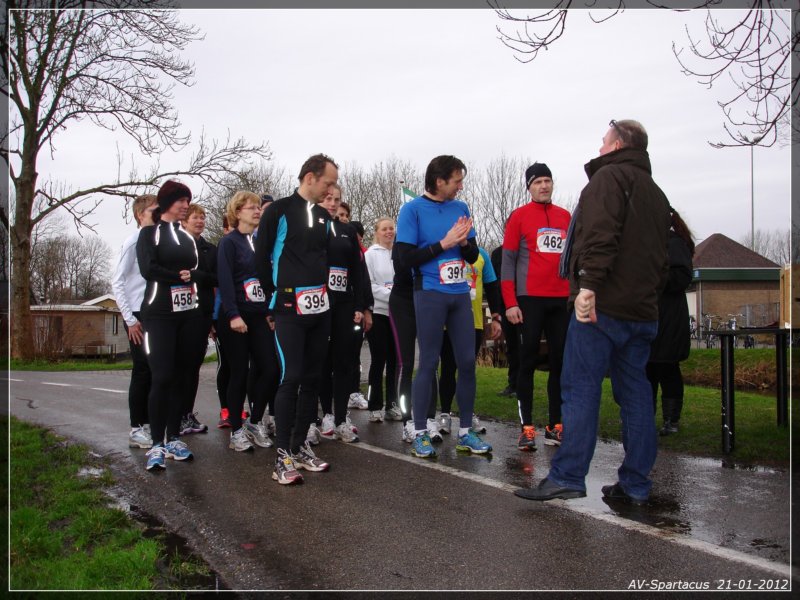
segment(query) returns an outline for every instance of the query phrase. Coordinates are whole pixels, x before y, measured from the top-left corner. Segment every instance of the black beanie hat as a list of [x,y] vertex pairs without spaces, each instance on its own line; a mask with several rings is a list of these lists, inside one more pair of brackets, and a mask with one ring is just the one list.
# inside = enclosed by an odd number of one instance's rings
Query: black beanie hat
[[167,180],[160,188],[157,195],[158,207],[161,214],[165,213],[175,202],[182,198],[187,197],[191,203],[192,195],[190,190],[185,184],[172,180]]
[[526,184],[526,188],[528,188],[533,180],[539,177],[548,177],[552,179],[552,173],[546,164],[536,162],[527,168],[525,174]]

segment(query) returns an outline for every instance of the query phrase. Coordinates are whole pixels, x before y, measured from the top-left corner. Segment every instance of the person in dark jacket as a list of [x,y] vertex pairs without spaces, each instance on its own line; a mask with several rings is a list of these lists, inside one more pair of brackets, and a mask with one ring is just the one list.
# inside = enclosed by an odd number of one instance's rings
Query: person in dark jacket
[[[195,272],[194,280],[197,284],[200,307],[203,319],[203,327],[209,334],[211,330],[214,305],[214,290],[217,284],[216,270],[217,254],[217,248],[202,236],[205,228],[206,212],[204,208],[198,204],[192,202],[189,206],[186,218],[181,221],[182,226],[194,238],[198,256],[198,266]],[[208,431],[207,425],[200,423],[194,410],[195,400],[199,384],[199,372],[205,357],[207,346],[198,346],[196,360],[196,369],[190,372],[186,402],[183,408],[180,429],[181,435],[196,433],[203,433]]]
[[660,384],[662,392],[662,406],[663,426],[659,432],[661,436],[677,432],[683,403],[684,385],[679,363],[689,357],[690,341],[689,313],[685,292],[692,279],[692,259],[695,245],[688,227],[677,212],[672,208],[668,248],[669,272],[667,283],[659,299],[659,314],[658,333],[652,345],[649,360],[646,366],[647,377],[651,384],[653,392],[654,412],[657,405],[657,395]]
[[670,202],[652,178],[647,132],[637,120],[611,121],[597,157],[585,166],[590,181],[583,190],[568,233],[559,271],[570,276],[570,301],[575,307],[569,322],[562,373],[563,442],[550,462],[550,473],[534,488],[516,490],[515,495],[532,500],[568,499],[587,496],[585,480],[595,449],[603,378],[609,372],[615,397],[620,407],[624,459],[618,470],[618,481],[601,489],[605,499],[646,504],[652,485],[650,474],[657,455],[657,439],[650,388],[645,372],[650,346],[658,331],[658,299],[668,272],[667,250],[670,221]]

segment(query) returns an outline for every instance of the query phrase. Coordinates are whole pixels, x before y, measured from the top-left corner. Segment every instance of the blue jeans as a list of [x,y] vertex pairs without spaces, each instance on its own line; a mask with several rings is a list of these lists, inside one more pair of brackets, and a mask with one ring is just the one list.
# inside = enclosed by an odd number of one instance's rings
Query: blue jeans
[[657,434],[655,426],[651,387],[645,373],[651,343],[657,332],[657,321],[639,322],[619,320],[597,311],[597,323],[582,323],[577,321],[573,312],[570,317],[565,347],[561,382],[562,392],[563,441],[552,460],[548,479],[561,486],[585,491],[585,479],[596,445],[602,382],[606,373],[610,374],[615,401],[619,404],[622,423],[622,435],[625,457],[618,471],[618,480],[624,491],[633,498],[644,500],[648,498],[652,484],[649,475],[655,461],[657,449]]

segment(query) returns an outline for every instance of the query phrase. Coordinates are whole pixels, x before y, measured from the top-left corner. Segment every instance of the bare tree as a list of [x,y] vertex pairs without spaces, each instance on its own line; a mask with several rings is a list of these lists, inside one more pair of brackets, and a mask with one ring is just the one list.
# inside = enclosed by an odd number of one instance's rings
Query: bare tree
[[782,266],[791,262],[792,257],[791,236],[790,231],[781,229],[769,230],[756,229],[754,233],[754,243],[752,243],[751,236],[748,232],[740,241],[741,244],[752,249],[757,253]]
[[[771,10],[788,7],[784,0],[760,0],[740,18],[731,22],[729,10],[716,12],[710,8],[722,6],[722,0],[702,0],[694,8],[708,8],[704,33],[696,37],[687,27],[688,51],[673,43],[673,52],[684,74],[697,78],[700,83],[710,88],[722,76],[730,78],[736,89],[732,96],[718,102],[728,122],[723,125],[730,140],[711,143],[715,148],[754,145],[771,146],[782,137],[779,126],[783,126],[792,106],[797,106],[799,74],[791,74],[790,56],[797,51],[800,43],[800,27],[791,28],[788,11]],[[556,0],[554,8],[523,16],[514,16],[496,0],[489,0],[501,20],[521,25],[521,29],[508,33],[498,26],[501,41],[514,51],[516,58],[522,62],[534,61],[540,50],[547,49],[564,35],[570,8],[577,4],[593,9],[611,8],[611,13],[590,12],[589,16],[596,22],[605,21],[615,16],[625,8],[624,0],[612,0],[606,3],[589,0],[577,3],[570,0]],[[670,8],[655,0],[648,0],[648,4],[661,8]],[[798,13],[794,11],[791,18],[798,19]]]
[[31,283],[33,292],[41,302],[50,304],[59,303],[70,303],[88,300],[108,292],[110,288],[110,258],[112,251],[108,244],[98,236],[94,235],[83,237],[58,235],[39,240],[31,257]]
[[355,163],[342,165],[340,180],[344,200],[350,205],[352,219],[361,221],[365,228],[365,240],[371,239],[375,222],[379,218],[386,216],[396,220],[403,202],[402,197],[402,187],[419,188],[417,192],[422,193],[422,177],[409,161],[392,157],[373,165],[368,171]]
[[512,158],[502,155],[492,160],[482,169],[472,168],[466,180],[465,196],[469,201],[470,207],[479,241],[488,251],[502,243],[507,219],[513,210],[529,201],[524,179],[525,168],[532,162],[523,157]]
[[248,165],[243,168],[234,170],[210,185],[208,191],[196,201],[207,209],[206,231],[203,235],[209,241],[216,244],[222,235],[222,221],[228,202],[235,192],[241,190],[250,191],[259,195],[269,193],[276,199],[290,195],[296,186],[296,182],[284,166],[279,166],[272,162],[262,162],[252,165]]
[[[160,172],[157,164],[141,176],[134,167],[124,178],[119,172],[115,180],[70,192],[61,184],[50,182],[38,186],[37,164],[40,153],[47,148],[54,154],[56,137],[74,122],[84,120],[114,131],[121,131],[135,141],[144,156],[157,156],[166,149],[176,150],[189,144],[189,136],[181,134],[172,94],[175,85],[191,85],[194,72],[193,65],[180,59],[180,52],[200,35],[196,28],[181,23],[175,10],[63,10],[64,3],[53,2],[49,10],[23,10],[13,0],[9,6],[9,27],[2,32],[2,48],[8,59],[2,63],[8,87],[1,88],[10,101],[9,137],[3,140],[2,157],[7,161],[16,196],[13,223],[10,228],[12,259],[12,356],[29,360],[33,355],[33,336],[28,294],[30,283],[31,237],[35,226],[54,211],[62,209],[70,214],[76,226],[93,229],[86,219],[105,195],[129,199],[168,176],[195,175],[207,182],[218,182],[243,160],[252,157],[270,158],[267,144],[251,145],[243,139],[221,143],[201,136],[186,168]],[[139,0],[137,6],[159,6],[160,1]],[[105,3],[69,2],[68,6],[97,6]],[[36,210],[36,199],[45,199],[41,209]]]

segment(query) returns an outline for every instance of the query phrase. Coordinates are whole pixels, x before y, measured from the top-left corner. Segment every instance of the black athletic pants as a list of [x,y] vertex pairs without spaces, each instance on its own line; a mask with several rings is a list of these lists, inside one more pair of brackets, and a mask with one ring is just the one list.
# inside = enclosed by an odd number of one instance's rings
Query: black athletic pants
[[[130,351],[133,364],[129,389],[129,395],[128,399],[131,429],[148,423],[148,399],[151,382],[151,375],[146,352],[143,344],[136,344],[129,340]],[[141,323],[141,316],[138,311],[133,313],[134,317]],[[126,334],[130,328],[123,322]]]
[[[274,336],[263,314],[240,313],[247,327],[247,333],[239,333],[232,330],[228,319],[224,317],[218,320],[218,334],[220,338],[230,366],[230,377],[227,388],[226,404],[229,411],[229,420],[234,431],[242,426],[241,414],[248,391],[252,407],[250,422],[257,423],[262,419],[270,397],[275,395],[279,378],[278,364],[275,352]],[[248,390],[249,373],[254,377],[254,386]]]
[[662,412],[663,420],[675,423],[679,422],[683,405],[684,393],[684,384],[679,362],[648,362],[646,366],[646,375],[651,384],[653,392],[654,412],[657,406],[657,397],[659,384],[662,391]]
[[189,387],[189,392],[186,397],[186,403],[182,410],[182,415],[186,415],[194,411],[194,406],[199,385],[199,378],[200,370],[204,362],[207,348],[207,337],[210,332],[212,323],[211,315],[204,315],[202,319],[203,321],[203,327],[206,332],[206,344],[202,348],[198,348],[196,359],[196,367],[190,372],[188,385]]
[[517,382],[519,374],[519,369],[520,359],[519,355],[520,351],[520,339],[519,326],[513,324],[502,314],[501,325],[506,344],[506,356],[508,364],[508,385],[512,390],[516,390]]
[[293,313],[276,312],[274,316],[276,345],[282,376],[275,398],[276,448],[287,451],[297,452],[305,440],[309,426],[316,419],[320,377],[325,362],[331,325],[331,310],[315,315],[300,315]]
[[560,382],[562,366],[564,345],[568,322],[566,298],[560,297],[543,297],[519,296],[518,301],[524,320],[519,326],[521,342],[520,351],[520,364],[516,390],[521,425],[533,424],[532,410],[533,402],[533,378],[539,352],[539,346],[543,330],[547,340],[549,366],[548,379],[549,423],[551,427],[561,422],[561,386]]
[[357,339],[361,339],[360,324],[358,332],[353,321],[355,309],[354,302],[350,300],[337,300],[333,304],[331,310],[331,327],[327,355],[320,382],[320,392],[319,396],[323,414],[333,414],[336,426],[345,421],[347,414],[347,407],[353,379],[353,364],[352,349]]
[[152,437],[154,444],[163,443],[166,435],[167,440],[178,439],[182,408],[186,405],[191,373],[195,366],[198,347],[204,347],[207,336],[202,316],[198,311],[197,315],[147,319],[144,324],[149,365],[152,377],[148,405]]
[[[387,411],[397,399],[396,377],[397,361],[394,340],[389,317],[385,315],[374,313],[372,329],[366,334],[370,350],[371,362],[369,371],[368,406],[369,411],[377,411],[385,407]],[[386,386],[385,401],[384,398],[384,368],[386,372],[385,382]]]

